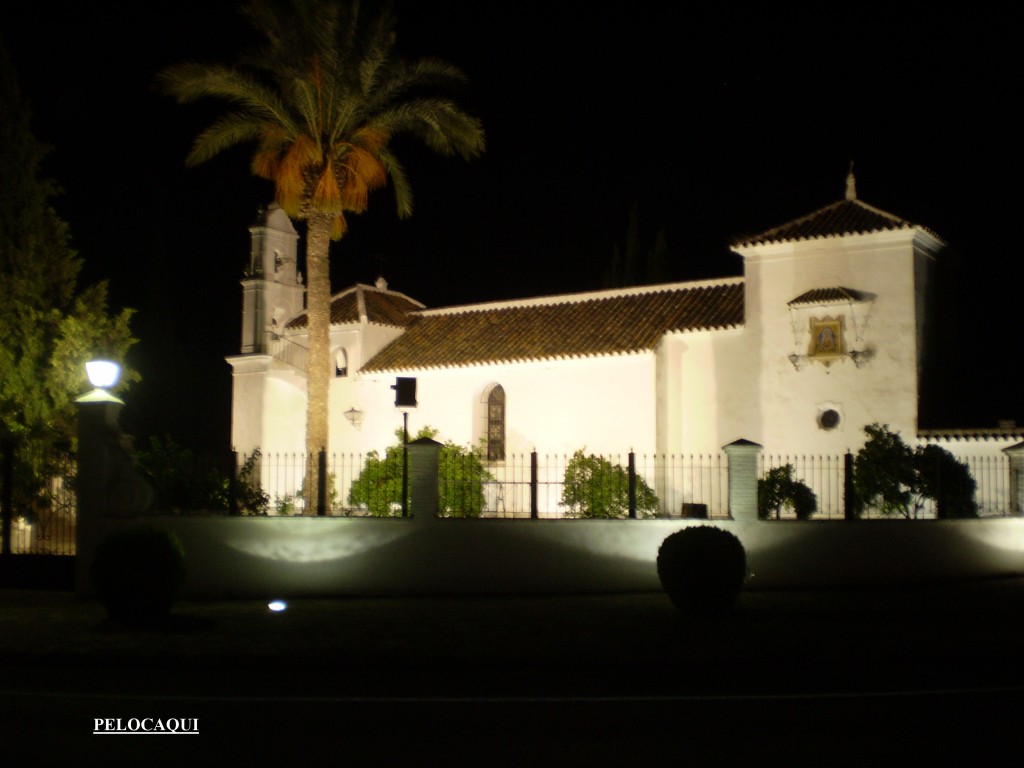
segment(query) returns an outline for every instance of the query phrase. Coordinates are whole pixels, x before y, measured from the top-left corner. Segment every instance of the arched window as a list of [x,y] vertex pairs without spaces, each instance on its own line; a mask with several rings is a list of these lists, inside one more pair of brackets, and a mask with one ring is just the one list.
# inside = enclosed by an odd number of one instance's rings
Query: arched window
[[340,348],[335,353],[334,358],[335,376],[339,378],[348,376],[348,362],[347,353],[344,348]]
[[487,460],[492,461],[501,461],[505,459],[505,405],[506,401],[504,389],[499,385],[495,385],[487,395],[487,430],[486,434],[487,452]]

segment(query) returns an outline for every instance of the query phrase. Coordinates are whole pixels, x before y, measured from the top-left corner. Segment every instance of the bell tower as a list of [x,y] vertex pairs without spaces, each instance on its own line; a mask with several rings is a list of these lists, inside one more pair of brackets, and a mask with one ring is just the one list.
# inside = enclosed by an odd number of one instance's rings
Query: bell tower
[[251,228],[251,252],[245,275],[242,280],[243,296],[241,354],[266,354],[271,340],[281,333],[286,322],[304,308],[304,289],[301,276],[298,272],[296,257],[298,236],[289,218],[276,203],[261,211],[257,221]]

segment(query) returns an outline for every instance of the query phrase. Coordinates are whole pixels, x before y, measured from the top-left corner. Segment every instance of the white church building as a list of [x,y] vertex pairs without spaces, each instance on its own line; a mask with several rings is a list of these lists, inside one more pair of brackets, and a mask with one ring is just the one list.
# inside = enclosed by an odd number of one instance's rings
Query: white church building
[[[363,454],[393,444],[404,417],[395,404],[397,378],[416,379],[416,407],[407,410],[410,434],[427,425],[438,430],[437,440],[481,446],[489,464],[498,466],[513,455],[588,453],[608,455],[718,455],[724,446],[742,439],[761,445],[768,455],[842,455],[863,445],[865,424],[884,423],[910,443],[939,436],[921,430],[921,411],[937,341],[932,330],[935,274],[947,244],[934,232],[858,200],[851,173],[845,198],[732,246],[743,259],[743,276],[429,309],[379,278],[375,285],[354,285],[334,295],[330,311],[334,370],[329,399],[330,453]],[[252,228],[252,254],[243,285],[242,350],[227,359],[233,370],[232,443],[240,454],[301,454],[304,450],[306,396],[304,287],[296,263],[297,233],[285,213],[272,205]],[[1023,438],[1011,428],[966,440],[946,439],[943,446],[959,454],[972,451],[995,456]]]

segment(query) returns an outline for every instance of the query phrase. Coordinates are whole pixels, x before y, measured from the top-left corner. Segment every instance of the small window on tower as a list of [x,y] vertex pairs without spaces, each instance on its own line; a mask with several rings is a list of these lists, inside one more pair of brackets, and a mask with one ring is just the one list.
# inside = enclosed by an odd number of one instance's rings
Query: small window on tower
[[348,376],[348,363],[346,350],[342,348],[336,351],[335,356],[335,376],[339,378]]

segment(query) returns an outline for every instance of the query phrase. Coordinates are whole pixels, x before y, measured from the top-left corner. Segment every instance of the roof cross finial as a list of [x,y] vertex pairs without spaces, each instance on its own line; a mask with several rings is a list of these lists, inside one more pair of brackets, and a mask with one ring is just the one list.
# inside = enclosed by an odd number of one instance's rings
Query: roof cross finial
[[849,169],[846,181],[846,185],[845,200],[854,200],[857,198],[855,180],[853,169],[854,162],[851,160],[849,164]]

